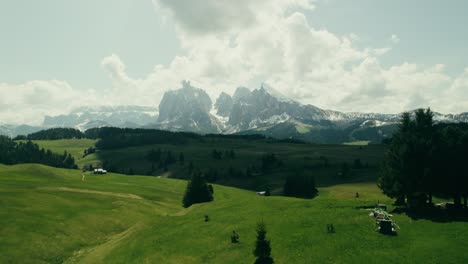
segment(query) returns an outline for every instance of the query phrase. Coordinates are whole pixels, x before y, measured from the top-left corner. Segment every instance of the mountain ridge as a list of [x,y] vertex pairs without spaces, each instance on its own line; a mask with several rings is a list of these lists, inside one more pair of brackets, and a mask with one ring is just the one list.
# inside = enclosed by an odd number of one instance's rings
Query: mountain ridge
[[[282,94],[267,84],[262,84],[259,88],[252,90],[245,87],[238,87],[232,95],[222,92],[214,102],[203,89],[194,87],[188,81],[184,81],[180,89],[168,91],[164,95],[158,107],[144,106],[102,106],[80,107],[65,115],[45,116],[42,126],[15,126],[0,123],[0,134],[11,136],[35,132],[42,129],[54,127],[72,127],[82,130],[97,127],[109,126],[135,128],[152,128],[176,131],[186,131],[199,133],[246,134],[260,134],[280,138],[297,139],[321,143],[340,143],[357,140],[378,142],[392,135],[401,114],[362,113],[358,112],[343,112],[331,110],[325,110],[310,104],[302,104]],[[468,113],[452,114],[443,114],[435,112],[434,117],[435,122],[468,122]]]

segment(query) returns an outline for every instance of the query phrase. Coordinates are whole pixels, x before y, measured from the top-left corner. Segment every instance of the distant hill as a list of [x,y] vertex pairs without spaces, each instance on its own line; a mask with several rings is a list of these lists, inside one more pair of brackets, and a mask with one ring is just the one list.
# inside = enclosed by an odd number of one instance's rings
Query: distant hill
[[42,125],[44,127],[71,127],[79,129],[83,131],[90,128],[106,126],[122,127],[126,127],[130,126],[135,127],[142,126],[147,124],[156,122],[158,114],[158,109],[154,107],[134,106],[97,106],[95,107],[81,107],[74,110],[70,113],[66,115],[53,116],[46,116]]

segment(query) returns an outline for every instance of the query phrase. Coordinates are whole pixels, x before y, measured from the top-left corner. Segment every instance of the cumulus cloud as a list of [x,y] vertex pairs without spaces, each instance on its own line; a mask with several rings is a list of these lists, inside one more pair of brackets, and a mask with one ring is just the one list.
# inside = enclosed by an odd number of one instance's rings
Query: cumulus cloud
[[[448,90],[464,94],[463,88],[467,87],[462,77],[451,77],[445,71],[443,65],[425,66],[407,62],[385,68],[380,63],[380,57],[385,54],[391,54],[391,48],[385,47],[356,48],[355,42],[359,40],[359,36],[351,33],[346,36],[339,36],[323,29],[318,29],[309,24],[306,14],[313,15],[313,1],[301,0],[230,1],[208,0],[204,1],[154,0],[157,12],[164,15],[176,25],[178,36],[188,55],[176,57],[170,65],[158,65],[152,73],[143,82],[154,87],[165,87],[159,91],[178,87],[178,83],[183,79],[188,79],[199,86],[208,90],[209,94],[215,96],[222,91],[230,93],[239,85],[255,85],[260,81],[264,81],[293,98],[325,108],[346,111],[367,111],[394,113],[414,108],[430,106],[440,111],[462,111],[467,109],[450,107],[442,101]],[[394,33],[389,39],[396,45],[401,39]]]
[[298,7],[309,10],[314,10],[313,0],[258,0],[254,1],[248,0],[239,0],[235,1],[227,0],[197,0],[193,1],[177,0],[152,0],[158,11],[163,11],[167,15],[172,16],[177,25],[182,32],[195,35],[201,34],[220,33],[234,33],[261,22],[268,22],[264,19],[269,19],[273,15],[282,14],[291,8]]
[[[112,89],[99,93],[88,91],[89,96],[76,92],[68,83],[61,81],[35,81],[18,85],[0,84],[0,121],[13,120],[20,122],[36,121],[42,114],[64,113],[75,105],[90,103],[90,98],[94,98],[96,104],[129,104],[157,106],[165,91],[178,88],[182,80],[190,80],[193,85],[205,89],[213,99],[221,92],[233,93],[237,86],[258,87],[259,83],[265,82],[294,99],[323,108],[350,111],[396,113],[414,108],[431,106],[434,110],[444,112],[460,112],[468,110],[468,69],[457,76],[450,76],[442,65],[420,65],[416,63],[406,62],[388,67],[381,64],[381,55],[391,56],[392,50],[388,47],[356,47],[361,36],[351,33],[341,36],[310,24],[308,17],[314,15],[314,1],[306,0],[196,0],[192,1],[172,0],[153,0],[156,12],[175,26],[183,51],[167,64],[156,64],[153,70],[143,78],[133,78],[127,73],[125,64],[116,53],[102,59],[101,65],[111,81]],[[399,41],[399,37],[394,33],[389,40],[396,45]],[[17,115],[17,109],[30,109],[25,111],[26,115]]]
[[40,80],[36,81],[31,81],[21,84],[14,84],[0,83],[0,115],[0,122],[6,123],[25,124],[33,124],[37,125],[42,122],[44,115],[55,115],[64,113],[69,111],[75,107],[86,104],[88,100],[92,101],[95,97],[91,91],[75,91],[67,82],[55,80],[44,81]]

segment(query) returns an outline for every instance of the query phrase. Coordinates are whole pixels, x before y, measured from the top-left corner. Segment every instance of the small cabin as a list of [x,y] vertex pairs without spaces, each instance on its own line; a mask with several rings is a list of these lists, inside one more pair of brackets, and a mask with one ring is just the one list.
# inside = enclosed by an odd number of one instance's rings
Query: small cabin
[[92,173],[97,174],[107,174],[107,170],[105,170],[100,168],[98,169],[94,169],[94,172]]

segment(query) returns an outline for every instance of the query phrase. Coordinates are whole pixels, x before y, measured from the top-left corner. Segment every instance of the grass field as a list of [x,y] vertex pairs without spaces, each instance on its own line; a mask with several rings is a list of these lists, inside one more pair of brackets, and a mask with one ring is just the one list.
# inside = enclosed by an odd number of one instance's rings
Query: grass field
[[72,155],[75,159],[75,161],[79,164],[81,159],[83,158],[83,154],[84,150],[95,145],[96,140],[86,139],[64,139],[60,140],[34,140],[33,142],[37,144],[42,148],[46,149],[50,149],[52,151],[57,153],[62,154],[66,151]]
[[[464,222],[437,223],[426,220],[414,220],[403,214],[395,215],[395,220],[401,228],[396,236],[384,236],[374,231],[373,219],[368,216],[368,211],[355,209],[359,206],[372,205],[378,201],[390,204],[373,183],[360,183],[339,185],[321,188],[318,198],[309,200],[281,197],[261,197],[249,191],[215,185],[215,202],[195,205],[187,209],[182,208],[181,201],[186,182],[172,179],[111,174],[99,176],[83,175],[81,171],[50,168],[42,165],[25,164],[12,166],[0,165],[0,263],[219,263],[253,263],[252,253],[255,237],[255,224],[262,220],[266,223],[272,247],[272,255],[277,263],[468,263],[468,254],[464,250],[468,245],[468,224]],[[240,236],[240,244],[231,244],[229,235],[235,229]],[[337,233],[328,234],[325,227],[330,223],[334,224]],[[203,215],[209,215],[211,221],[203,222]],[[360,198],[355,198],[356,191],[360,193]]]

